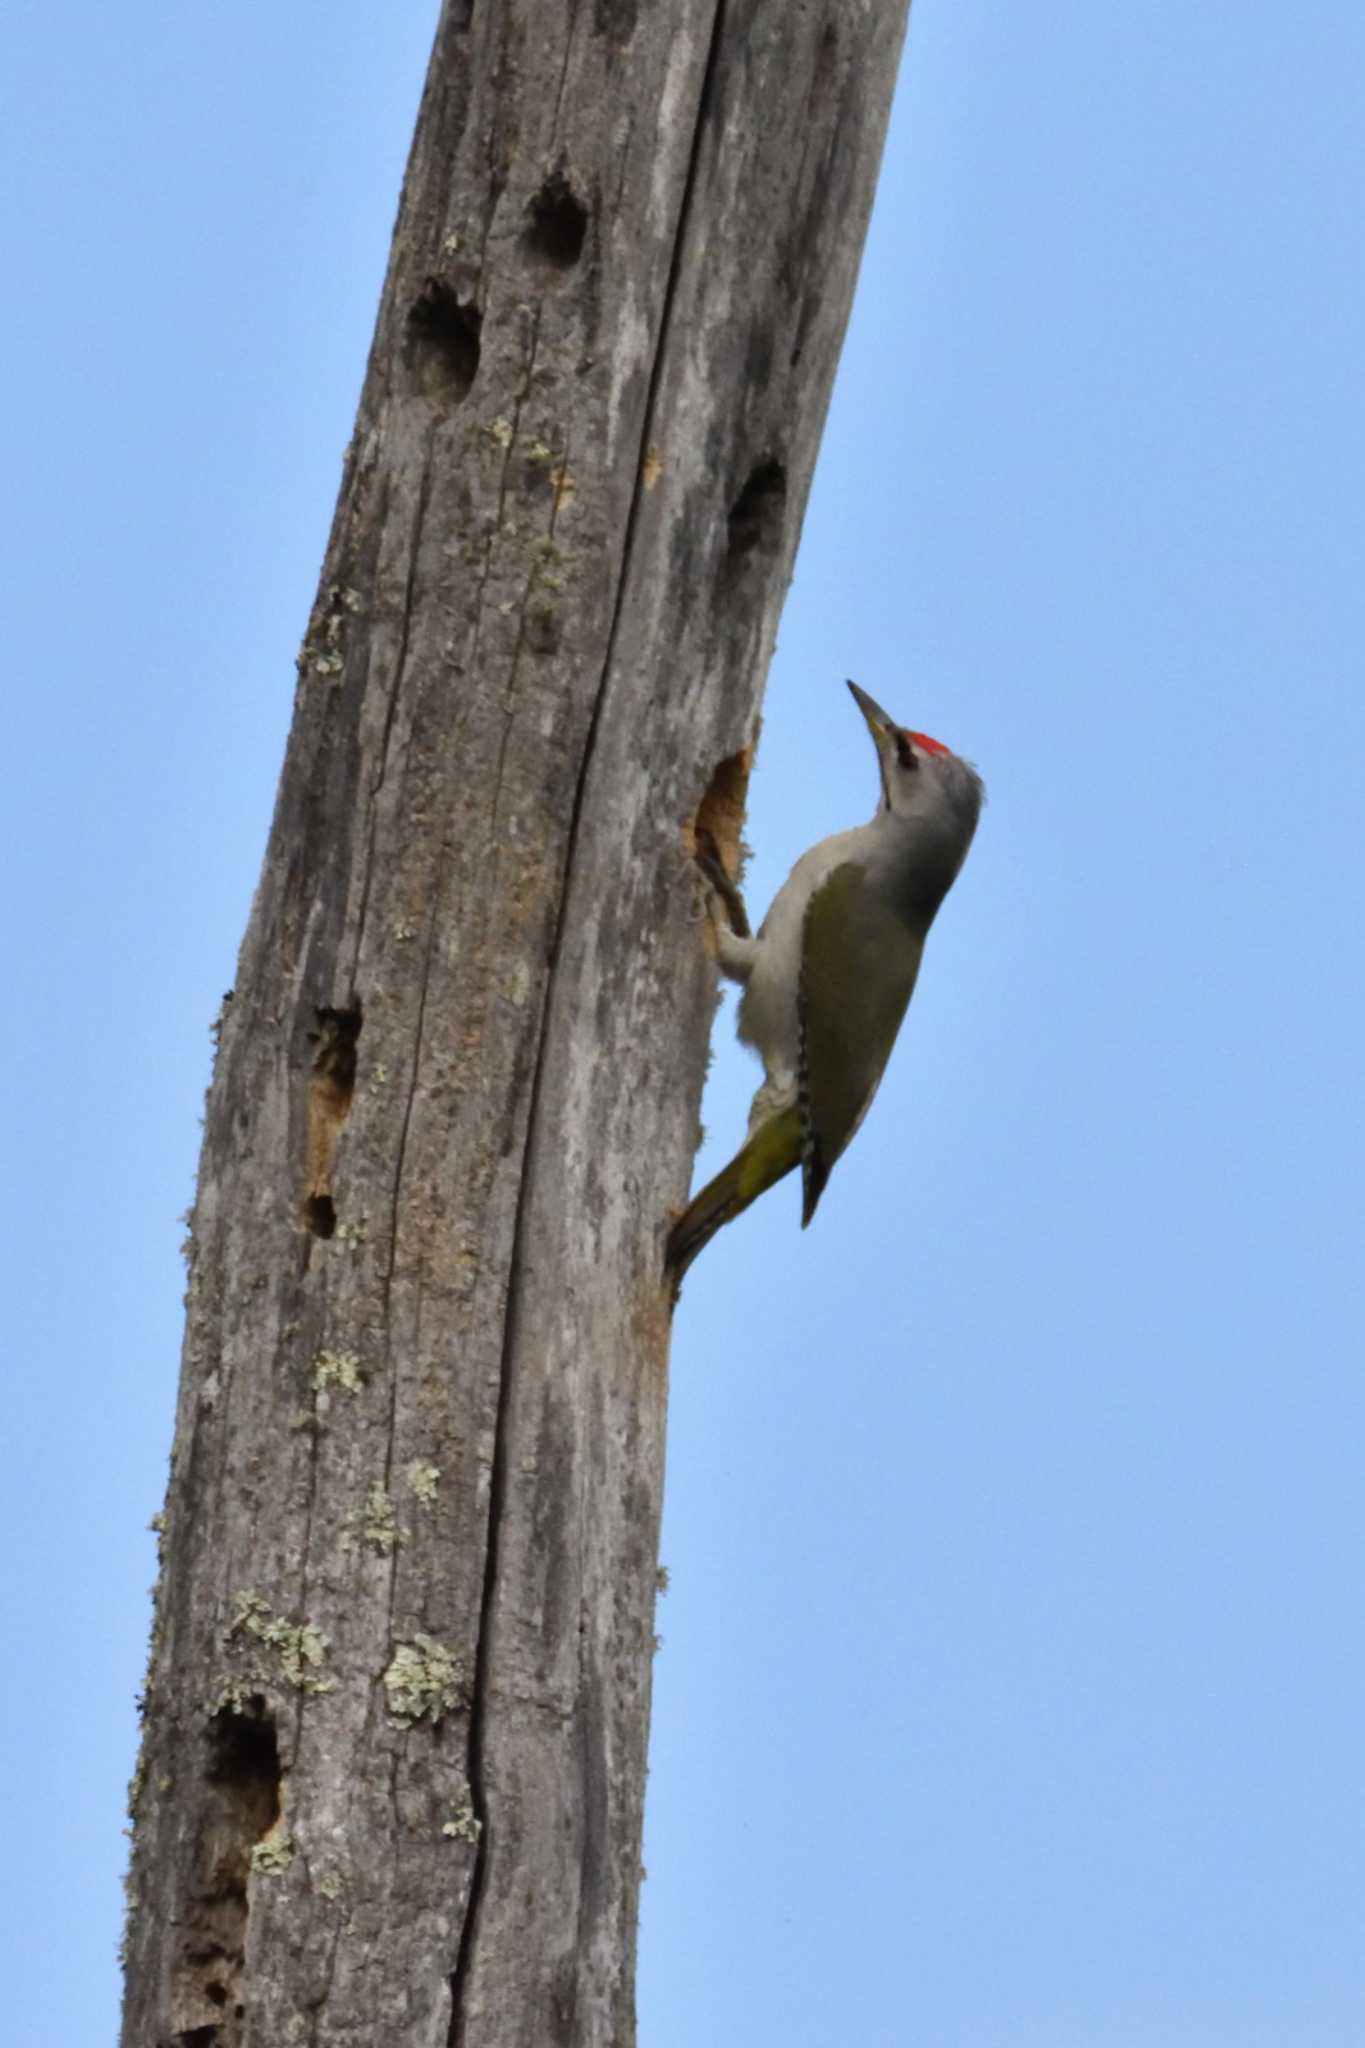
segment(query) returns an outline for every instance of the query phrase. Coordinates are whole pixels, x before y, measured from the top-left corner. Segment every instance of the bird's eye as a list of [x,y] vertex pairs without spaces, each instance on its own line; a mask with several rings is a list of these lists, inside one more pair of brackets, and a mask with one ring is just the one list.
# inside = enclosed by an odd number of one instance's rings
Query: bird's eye
[[895,736],[899,768],[904,771],[914,770],[918,765],[914,747],[906,734],[898,730]]

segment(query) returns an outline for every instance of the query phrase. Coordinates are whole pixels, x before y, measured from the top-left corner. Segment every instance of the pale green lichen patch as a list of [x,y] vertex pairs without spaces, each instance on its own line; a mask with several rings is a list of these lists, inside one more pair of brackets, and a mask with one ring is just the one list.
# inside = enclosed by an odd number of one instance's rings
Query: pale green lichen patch
[[205,1711],[209,1719],[224,1711],[241,1717],[251,1714],[253,1700],[260,1698],[263,1680],[249,1676],[230,1676],[223,1679],[217,1690],[206,1702]]
[[367,1240],[367,1219],[362,1218],[355,1221],[343,1221],[337,1225],[334,1235],[335,1240],[352,1251]]
[[421,1505],[428,1506],[434,1502],[441,1473],[439,1468],[425,1460],[413,1460],[407,1468],[406,1475],[410,1490]]
[[409,1642],[396,1644],[390,1665],[383,1674],[390,1716],[401,1725],[410,1726],[424,1719],[438,1723],[446,1713],[467,1702],[468,1690],[452,1649],[424,1633],[416,1633]]
[[382,1481],[375,1481],[368,1487],[361,1525],[361,1535],[380,1555],[390,1556],[402,1539],[396,1524],[393,1501]]
[[291,1837],[286,1834],[269,1836],[252,1847],[250,1857],[251,1868],[254,1874],[269,1876],[282,1874],[289,1866],[294,1854],[294,1845]]
[[351,619],[363,611],[364,603],[360,593],[349,587],[334,584],[329,588],[325,604],[300,652],[299,667],[326,681],[332,682],[343,673],[345,648]]
[[320,1392],[334,1387],[343,1392],[354,1394],[363,1387],[364,1381],[359,1357],[355,1353],[325,1349],[317,1354],[313,1362],[311,1379],[314,1390]]
[[482,1823],[475,1812],[471,1803],[466,1799],[456,1810],[454,1816],[443,1824],[441,1831],[443,1836],[454,1839],[460,1839],[477,1844],[482,1832]]
[[[333,1690],[336,1682],[322,1674],[331,1643],[328,1635],[309,1622],[293,1623],[275,1614],[263,1596],[252,1588],[235,1594],[233,1619],[228,1629],[228,1639],[246,1635],[273,1653],[286,1684],[304,1693],[321,1694]],[[228,1691],[248,1694],[260,1688],[240,1680],[228,1680],[219,1705],[229,1705]]]
[[315,1878],[315,1889],[330,1902],[336,1902],[342,1895],[344,1888],[343,1879],[340,1872],[334,1867],[324,1867]]

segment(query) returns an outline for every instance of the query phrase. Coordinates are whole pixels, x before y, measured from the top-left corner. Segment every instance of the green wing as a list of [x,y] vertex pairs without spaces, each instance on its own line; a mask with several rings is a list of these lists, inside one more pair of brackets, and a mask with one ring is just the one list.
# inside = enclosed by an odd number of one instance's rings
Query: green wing
[[848,863],[834,870],[812,897],[804,921],[800,993],[803,1226],[811,1220],[834,1163],[855,1135],[878,1087],[916,981],[925,938],[868,886],[863,868]]

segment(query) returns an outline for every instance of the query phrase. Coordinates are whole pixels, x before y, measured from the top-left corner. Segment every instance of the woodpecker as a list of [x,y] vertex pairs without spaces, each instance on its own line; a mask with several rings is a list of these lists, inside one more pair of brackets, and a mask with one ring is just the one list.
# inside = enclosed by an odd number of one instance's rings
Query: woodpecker
[[851,1142],[873,1100],[915,985],[927,933],[969,850],[984,798],[983,783],[973,766],[924,733],[901,729],[865,691],[848,682],[876,748],[881,786],[879,806],[871,822],[820,841],[797,861],[756,936],[751,936],[739,891],[710,852],[701,852],[720,970],[743,988],[737,1035],[761,1057],[766,1072],[752,1104],[746,1141],[734,1159],[694,1197],[669,1234],[665,1261],[676,1294],[686,1269],[715,1232],[800,1163],[803,1180],[802,1227],[810,1223],[835,1161]]

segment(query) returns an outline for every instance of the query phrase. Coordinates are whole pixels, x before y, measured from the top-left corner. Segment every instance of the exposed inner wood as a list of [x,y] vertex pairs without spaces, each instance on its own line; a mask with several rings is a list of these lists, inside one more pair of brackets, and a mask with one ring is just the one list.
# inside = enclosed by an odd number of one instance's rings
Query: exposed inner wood
[[305,1227],[315,1236],[330,1238],[335,1230],[336,1216],[332,1192],[332,1170],[341,1131],[349,1113],[354,1092],[358,1042],[362,1021],[359,1009],[340,1010],[322,1006],[316,1012],[316,1027],[309,1035],[312,1050],[307,1102],[307,1162],[302,1214]]

